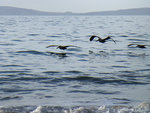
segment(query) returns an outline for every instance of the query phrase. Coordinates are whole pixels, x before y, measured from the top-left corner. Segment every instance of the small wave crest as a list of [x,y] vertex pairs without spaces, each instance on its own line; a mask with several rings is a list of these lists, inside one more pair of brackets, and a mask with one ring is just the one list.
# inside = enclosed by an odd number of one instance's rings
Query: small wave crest
[[94,106],[74,106],[70,107],[56,106],[37,106],[39,107],[35,106],[24,106],[8,107],[1,107],[0,109],[0,113],[149,113],[150,111],[150,103],[144,102],[138,105],[132,106],[116,105],[110,105]]
[[123,85],[138,84],[142,84],[140,85],[145,84],[147,83],[145,83],[136,81],[123,79],[112,78],[98,77],[83,76],[79,76],[75,77],[64,77],[63,80],[72,81],[87,82],[85,83],[89,82],[87,83],[101,84],[109,84],[118,85],[116,84]]

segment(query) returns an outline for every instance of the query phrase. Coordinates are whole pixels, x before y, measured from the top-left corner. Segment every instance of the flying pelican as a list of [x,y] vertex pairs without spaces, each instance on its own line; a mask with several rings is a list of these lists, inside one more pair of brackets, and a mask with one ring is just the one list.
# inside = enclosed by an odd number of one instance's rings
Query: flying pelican
[[111,39],[115,42],[113,43],[116,43],[115,40],[114,40],[109,36],[107,36],[107,37],[103,39],[98,36],[94,35],[92,35],[89,40],[92,41],[95,37],[99,38],[95,41],[98,41],[102,43],[105,43],[107,41],[105,40]]
[[50,45],[45,48],[53,47],[57,47],[57,49],[61,49],[64,50],[68,48],[69,47],[75,47],[77,46],[69,45],[64,46],[60,45]]
[[150,46],[150,45],[146,45],[134,44],[129,44],[128,47],[133,46],[131,45],[136,45],[136,47],[143,48],[147,48],[144,46]]

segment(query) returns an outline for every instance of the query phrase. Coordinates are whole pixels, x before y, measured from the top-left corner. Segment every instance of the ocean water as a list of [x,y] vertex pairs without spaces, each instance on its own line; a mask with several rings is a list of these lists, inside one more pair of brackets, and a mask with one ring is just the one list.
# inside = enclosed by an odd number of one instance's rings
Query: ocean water
[[[13,111],[18,113],[23,112],[45,113],[49,112],[58,113],[104,113],[108,111],[112,113],[139,112],[143,112],[147,113],[150,112],[150,46],[146,46],[146,48],[128,47],[128,44],[143,44],[150,45],[150,16],[1,16],[0,19],[0,107],[0,112],[4,113]],[[109,36],[110,36],[116,41],[116,45],[112,40],[109,40],[105,43],[101,43],[94,41],[90,42],[89,39],[91,35],[97,35],[103,38]],[[49,45],[73,45],[76,47],[69,47],[65,50],[61,50],[54,47],[45,48]]]

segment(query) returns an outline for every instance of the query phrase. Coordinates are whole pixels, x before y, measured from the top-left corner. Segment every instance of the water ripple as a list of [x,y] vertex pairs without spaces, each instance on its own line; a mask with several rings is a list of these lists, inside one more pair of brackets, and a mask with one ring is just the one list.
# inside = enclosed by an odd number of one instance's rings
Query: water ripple
[[27,66],[19,65],[15,65],[11,64],[13,65],[2,65],[2,67],[25,67]]
[[71,93],[83,93],[96,94],[102,94],[106,95],[119,94],[121,92],[117,91],[112,91],[98,90],[87,90],[89,91],[85,90],[72,90],[68,92]]
[[18,51],[15,53],[21,53],[28,54],[41,55],[48,55],[44,52],[42,52],[34,50],[29,50],[25,51]]
[[0,97],[0,101],[6,101],[14,99],[22,99],[24,97],[20,96],[6,96],[4,97]]
[[0,71],[0,74],[5,73],[26,73],[30,71]]
[[133,80],[128,80],[130,79],[126,80],[124,79],[110,78],[100,78],[96,77],[84,76],[79,76],[75,77],[65,77],[57,79],[58,78],[56,78],[51,81],[56,82],[69,81],[67,82],[71,81],[86,82],[87,83],[102,84],[108,84],[119,85],[117,84],[122,85],[127,85],[138,84],[136,85],[140,84],[138,85],[150,84],[148,83],[135,81]]
[[39,34],[26,34],[29,36],[37,36],[41,34]]

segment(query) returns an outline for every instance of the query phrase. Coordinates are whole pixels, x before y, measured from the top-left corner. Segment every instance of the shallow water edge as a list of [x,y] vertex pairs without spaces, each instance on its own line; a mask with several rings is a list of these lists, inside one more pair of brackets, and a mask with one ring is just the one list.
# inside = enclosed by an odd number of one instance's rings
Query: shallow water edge
[[138,105],[133,106],[119,105],[110,105],[94,106],[70,106],[72,107],[64,106],[66,107],[60,106],[50,106],[46,105],[42,106],[19,106],[3,107],[1,105],[0,109],[0,113],[150,113],[150,103],[144,102]]

